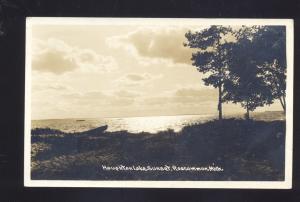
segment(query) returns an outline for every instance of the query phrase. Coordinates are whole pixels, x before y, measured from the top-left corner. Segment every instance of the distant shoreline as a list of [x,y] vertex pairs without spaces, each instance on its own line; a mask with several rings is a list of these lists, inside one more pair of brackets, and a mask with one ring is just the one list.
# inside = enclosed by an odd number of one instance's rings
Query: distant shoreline
[[[130,118],[149,117],[165,117],[184,116],[200,116],[207,117],[212,116],[217,116],[217,114],[179,114],[177,115],[154,115],[136,116],[129,116],[111,117],[94,117],[84,118],[80,117],[66,118],[56,118],[38,119],[33,119],[30,121],[38,121],[55,120],[77,120],[83,120],[102,119],[109,119],[126,118]],[[284,114],[284,112],[282,111],[266,111],[260,112],[252,112],[250,115],[254,116],[258,114],[269,113],[280,113]],[[243,113],[231,113],[233,114],[224,115],[224,118],[233,118],[234,116],[239,117],[243,116],[245,114]]]

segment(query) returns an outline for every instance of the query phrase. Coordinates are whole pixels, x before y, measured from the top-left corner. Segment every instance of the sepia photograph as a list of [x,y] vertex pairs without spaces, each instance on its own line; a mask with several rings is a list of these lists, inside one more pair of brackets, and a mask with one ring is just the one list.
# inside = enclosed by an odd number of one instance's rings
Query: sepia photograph
[[293,86],[293,20],[283,19],[217,19],[153,18],[45,18],[31,17],[26,19],[26,54],[24,180],[25,186],[50,187],[136,187],[179,188],[267,188],[290,189],[292,184]]

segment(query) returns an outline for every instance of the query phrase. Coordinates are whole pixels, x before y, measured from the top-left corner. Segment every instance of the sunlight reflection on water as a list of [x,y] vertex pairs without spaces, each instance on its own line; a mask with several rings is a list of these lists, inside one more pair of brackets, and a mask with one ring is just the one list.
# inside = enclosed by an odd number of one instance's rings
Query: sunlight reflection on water
[[124,125],[126,125],[127,130],[131,132],[142,132],[142,131],[155,133],[155,132],[159,131],[163,131],[168,129],[172,129],[175,131],[179,131],[185,126],[191,124],[196,123],[201,121],[201,118],[198,116],[158,116],[156,117],[136,117],[124,119]]

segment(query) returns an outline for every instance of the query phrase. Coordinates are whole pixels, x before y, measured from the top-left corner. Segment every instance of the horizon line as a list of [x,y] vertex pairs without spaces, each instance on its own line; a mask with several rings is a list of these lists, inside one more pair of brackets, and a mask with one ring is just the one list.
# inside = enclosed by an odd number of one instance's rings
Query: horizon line
[[[183,114],[165,115],[148,115],[130,116],[119,116],[95,117],[75,117],[57,118],[49,118],[35,119],[31,119],[31,121],[51,120],[56,120],[73,119],[83,120],[88,119],[97,119],[114,118],[130,118],[147,117],[159,117],[176,116],[194,116],[192,115],[199,116],[217,116],[217,113],[203,114],[194,114],[190,113],[192,114]],[[257,113],[274,112],[284,112],[280,110],[264,110],[266,111],[262,111],[252,112],[253,113]],[[245,113],[237,112],[235,113],[230,113],[229,115],[238,115],[243,114]],[[227,115],[224,115],[225,118]]]

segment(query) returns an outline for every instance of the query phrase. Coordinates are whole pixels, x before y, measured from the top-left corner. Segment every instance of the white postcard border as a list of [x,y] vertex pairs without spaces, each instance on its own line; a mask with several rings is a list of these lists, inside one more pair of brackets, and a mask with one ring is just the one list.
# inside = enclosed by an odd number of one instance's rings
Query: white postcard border
[[[292,189],[292,164],[293,142],[293,80],[294,58],[294,31],[293,29],[294,23],[292,19],[228,19],[208,18],[204,19],[186,18],[84,18],[62,17],[28,17],[26,20],[26,48],[25,61],[26,65],[25,70],[25,95],[24,140],[24,186],[29,187],[116,187],[155,188],[222,188],[277,189]],[[287,64],[287,78],[286,101],[287,105],[286,112],[286,129],[285,162],[285,181],[141,181],[101,180],[90,181],[78,180],[31,180],[31,91],[31,48],[32,25],[44,25],[130,25],[163,26],[169,25],[180,26],[186,26],[186,24],[197,25],[274,25],[282,25],[286,26],[286,42]]]

